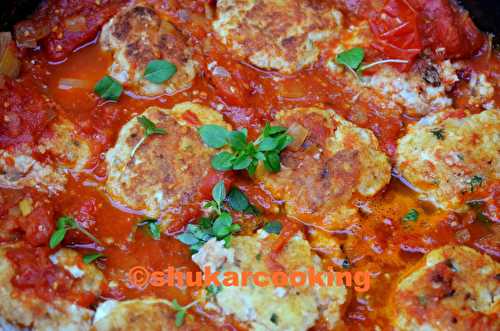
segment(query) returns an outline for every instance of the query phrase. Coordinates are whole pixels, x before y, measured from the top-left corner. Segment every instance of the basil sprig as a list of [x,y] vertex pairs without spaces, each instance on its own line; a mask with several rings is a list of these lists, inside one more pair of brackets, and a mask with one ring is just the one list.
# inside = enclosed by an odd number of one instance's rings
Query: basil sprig
[[156,125],[150,120],[145,116],[140,116],[136,118],[142,127],[143,127],[144,131],[144,135],[134,147],[131,152],[131,158],[133,157],[138,149],[145,141],[149,136],[157,134],[158,135],[164,135],[166,134],[166,130],[156,127]]
[[250,176],[254,175],[259,162],[263,162],[266,169],[270,172],[277,172],[281,169],[280,156],[281,151],[287,147],[292,142],[293,138],[287,134],[287,128],[279,126],[271,126],[268,122],[260,135],[255,141],[248,141],[247,130],[229,131],[223,127],[216,125],[206,125],[199,128],[199,134],[205,144],[210,147],[215,148],[220,148],[225,146],[229,146],[232,152],[224,151],[217,154],[212,157],[211,164],[213,168],[220,171],[235,170],[246,170]]
[[99,240],[87,230],[79,225],[76,220],[67,216],[63,216],[58,219],[56,226],[56,230],[52,234],[49,241],[49,247],[53,249],[59,245],[64,239],[66,235],[69,230],[76,230],[82,233],[96,243],[100,244]]
[[183,243],[189,246],[192,253],[196,253],[204,244],[212,238],[224,241],[226,247],[230,246],[232,235],[240,230],[240,225],[233,223],[233,219],[229,213],[224,207],[224,202],[226,198],[226,190],[223,181],[219,181],[212,189],[212,200],[208,202],[204,205],[204,208],[212,208],[215,212],[215,216],[211,217],[203,217],[200,219],[198,224],[189,224],[187,227],[185,232],[177,236],[176,238]]

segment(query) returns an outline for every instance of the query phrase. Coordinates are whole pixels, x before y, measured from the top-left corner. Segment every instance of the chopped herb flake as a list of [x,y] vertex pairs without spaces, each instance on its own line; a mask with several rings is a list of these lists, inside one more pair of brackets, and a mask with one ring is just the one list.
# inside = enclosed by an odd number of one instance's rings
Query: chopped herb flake
[[405,222],[412,221],[416,221],[418,219],[419,215],[418,211],[415,209],[410,209],[407,213],[403,218],[402,220]]

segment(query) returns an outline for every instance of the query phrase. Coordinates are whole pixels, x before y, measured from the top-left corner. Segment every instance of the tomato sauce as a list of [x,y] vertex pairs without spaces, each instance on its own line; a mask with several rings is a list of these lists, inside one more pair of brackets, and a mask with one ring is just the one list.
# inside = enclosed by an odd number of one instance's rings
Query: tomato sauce
[[[71,175],[65,190],[38,207],[24,223],[12,226],[18,233],[15,239],[23,238],[27,244],[8,253],[18,275],[12,282],[17,288],[32,291],[48,302],[55,297],[72,298],[71,279],[66,272],[52,265],[47,259],[50,252],[46,245],[57,218],[63,215],[71,216],[103,242],[103,246],[96,245],[74,230],[67,235],[62,245],[84,252],[99,251],[107,257],[97,263],[112,286],[105,287],[102,298],[128,299],[152,295],[186,304],[195,297],[197,289],[167,288],[137,288],[126,282],[126,271],[139,264],[150,270],[162,270],[171,265],[189,271],[197,271],[187,247],[174,238],[174,234],[199,215],[199,211],[186,207],[173,222],[169,234],[156,241],[136,226],[144,216],[110,200],[103,190],[106,174],[103,153],[113,146],[122,125],[151,105],[166,108],[184,101],[194,101],[217,109],[221,103],[223,116],[236,128],[247,128],[251,137],[255,137],[265,122],[272,121],[274,114],[281,109],[324,104],[359,126],[372,129],[387,155],[393,156],[397,142],[409,120],[378,105],[364,100],[353,101],[356,93],[346,88],[347,83],[334,77],[325,67],[323,58],[317,65],[289,77],[263,71],[230,58],[225,47],[210,37],[211,47],[203,56],[204,64],[214,62],[219,69],[227,71],[230,78],[221,78],[205,65],[190,89],[174,95],[155,98],[143,98],[126,91],[117,103],[101,101],[93,92],[93,86],[104,76],[111,62],[110,56],[102,52],[96,42],[96,34],[102,24],[115,13],[121,2],[112,0],[108,7],[95,11],[91,1],[68,1],[67,8],[46,7],[37,17],[55,29],[44,40],[42,49],[25,53],[21,83],[10,83],[8,90],[0,90],[0,102],[12,102],[18,104],[12,116],[18,116],[8,127],[0,127],[0,147],[4,148],[22,143],[34,143],[55,113],[71,119],[77,126],[77,131],[91,141],[92,159],[83,173]],[[476,216],[487,208],[482,204],[471,213],[464,215],[440,211],[419,200],[416,193],[395,176],[389,186],[370,202],[371,213],[363,215],[361,224],[335,236],[345,248],[348,264],[324,253],[325,262],[336,268],[369,271],[372,277],[372,287],[367,293],[355,293],[347,309],[344,320],[349,330],[389,326],[385,309],[388,289],[396,283],[399,275],[431,249],[450,243],[466,244],[484,251],[495,252],[494,258],[500,259],[498,249],[481,240],[495,231],[491,225],[480,221]],[[282,204],[244,175],[211,171],[199,189],[200,197],[209,197],[214,184],[223,178],[228,188],[232,184],[247,194],[250,200],[264,214],[251,220],[241,214],[243,232],[252,232],[264,219],[280,219],[286,224],[283,236],[276,245],[274,254],[278,254],[286,240],[303,226],[287,220],[280,214]],[[175,20],[179,21],[178,10],[188,8],[194,12],[192,21],[179,23],[200,43],[207,35],[202,17],[206,1],[169,1],[170,5],[162,9]],[[404,44],[396,44],[390,39],[378,39],[378,50],[382,52],[399,48],[393,55],[397,58],[413,59],[426,44],[450,43],[438,34],[420,44],[425,33],[412,27],[411,40]],[[364,1],[338,1],[353,14],[352,20],[367,18],[376,10],[383,10],[384,6]],[[87,28],[83,31],[57,32],[67,17],[85,17]],[[470,63],[493,66],[492,75],[498,75],[498,54],[486,58],[485,52]],[[23,196],[2,190],[2,207],[17,204]],[[478,38],[467,24],[464,31],[470,39],[463,52],[477,48]],[[413,208],[420,212],[419,222],[400,222],[406,212]],[[372,19],[372,27],[376,35],[384,35],[392,27]],[[68,88],[60,83],[65,79],[83,80],[87,85],[82,88]],[[98,301],[81,294],[75,300],[88,306]],[[405,8],[405,19],[416,25],[417,19],[411,9]],[[58,106],[54,106],[37,93],[41,85],[45,86],[45,93]],[[393,10],[403,1],[391,0],[385,11]],[[65,285],[55,290],[46,291],[56,281]],[[453,48],[450,52],[458,56],[469,55]],[[45,232],[37,233],[33,228],[44,224]],[[70,11],[51,16],[51,10]],[[19,101],[9,91],[25,96]],[[465,238],[456,235],[465,231],[470,235]],[[0,217],[7,211],[0,208]],[[206,322],[200,317],[200,327]],[[435,12],[425,13],[432,18]]]

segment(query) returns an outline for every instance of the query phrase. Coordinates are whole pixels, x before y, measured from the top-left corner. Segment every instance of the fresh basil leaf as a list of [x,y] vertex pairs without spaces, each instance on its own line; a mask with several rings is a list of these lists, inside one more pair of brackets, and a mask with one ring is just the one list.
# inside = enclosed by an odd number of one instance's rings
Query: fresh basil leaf
[[267,133],[270,137],[271,136],[282,133],[287,131],[287,128],[282,126],[270,126]]
[[201,248],[205,243],[206,242],[200,242],[196,244],[190,246],[190,250],[191,254],[196,254]]
[[186,232],[176,236],[176,239],[185,244],[189,246],[193,245],[198,243],[199,241],[192,233]]
[[234,210],[238,211],[242,211],[246,210],[249,206],[249,202],[247,198],[244,193],[237,188],[234,188],[229,192],[228,197],[228,202],[230,207]]
[[216,202],[212,200],[213,201],[210,201],[204,204],[203,207],[204,209],[213,208],[217,208],[218,206]]
[[53,232],[50,238],[49,243],[49,247],[52,249],[58,246],[63,240],[67,232],[67,229],[63,228],[60,228]]
[[266,158],[264,161],[264,165],[268,171],[273,172],[278,172],[281,168],[280,162],[280,158],[278,154],[276,153],[271,152],[266,154]]
[[340,64],[344,65],[354,70],[357,70],[360,66],[365,56],[364,51],[362,48],[353,48],[340,53],[336,56],[336,62]]
[[266,151],[270,151],[275,149],[278,143],[278,139],[276,138],[271,137],[267,137],[262,140],[258,147],[258,151],[264,152]]
[[246,139],[246,135],[242,132],[238,131],[233,131],[229,133],[229,137],[228,138],[229,144],[233,150],[239,151],[244,150],[247,145]]
[[[211,229],[213,223],[211,219],[206,217],[202,217],[199,222],[199,226],[203,229]],[[189,227],[190,226],[197,226],[195,225],[188,225],[188,229]]]
[[418,211],[415,209],[410,209],[407,213],[403,218],[402,220],[405,222],[410,221],[416,221],[418,219],[419,215]]
[[266,232],[274,234],[280,234],[281,231],[283,226],[282,226],[281,222],[277,221],[271,221],[267,223],[266,223],[263,228]]
[[232,220],[231,216],[226,212],[223,212],[214,222],[213,227],[213,231],[215,235],[218,239],[222,239],[223,238],[231,233],[231,228]]
[[212,157],[211,162],[212,167],[216,170],[221,171],[231,170],[232,168],[232,162],[234,158],[234,157],[231,153],[224,151],[217,154]]
[[86,264],[90,264],[94,261],[100,258],[104,257],[104,255],[100,253],[91,253],[93,254],[88,254],[84,256],[83,257],[83,262]]
[[186,311],[184,310],[180,310],[182,311],[178,311],[175,316],[175,323],[176,327],[181,327],[183,325],[185,317],[186,317]]
[[118,100],[123,90],[123,88],[121,84],[110,76],[104,76],[96,85],[94,89],[95,93],[105,100],[111,100],[115,101]]
[[293,141],[293,137],[290,136],[290,135],[284,134],[286,135],[282,135],[277,138],[277,144],[275,150],[278,152],[280,152],[284,149]]
[[154,240],[159,240],[161,236],[160,230],[157,222],[155,221],[156,222],[151,222],[148,224],[148,228],[151,235]]
[[232,236],[230,235],[227,236],[223,238],[224,243],[224,247],[227,248],[229,248],[231,244],[232,238]]
[[252,159],[249,155],[243,154],[241,155],[233,161],[232,169],[237,170],[242,170],[248,168],[252,161]]
[[221,126],[217,125],[203,125],[198,130],[199,134],[203,142],[208,146],[212,148],[220,148],[226,145],[228,137],[230,133],[227,129]]
[[257,168],[258,162],[257,160],[253,160],[249,166],[248,165],[247,171],[249,175],[249,176],[253,177],[255,173]]
[[144,73],[144,78],[153,83],[157,84],[161,84],[172,77],[176,73],[177,69],[174,64],[164,60],[153,60],[148,63]]
[[213,187],[212,192],[212,196],[215,202],[216,201],[220,205],[225,198],[226,196],[226,191],[225,187],[224,182],[225,181],[221,180]]
[[73,218],[66,216],[62,216],[58,219],[56,227],[57,229],[70,228],[75,228],[78,226],[77,222]]

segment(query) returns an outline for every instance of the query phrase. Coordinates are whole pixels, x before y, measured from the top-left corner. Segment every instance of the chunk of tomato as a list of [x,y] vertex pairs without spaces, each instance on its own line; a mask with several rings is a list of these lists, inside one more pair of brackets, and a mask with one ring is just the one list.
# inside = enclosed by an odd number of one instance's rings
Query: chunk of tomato
[[387,58],[408,61],[406,64],[395,64],[401,70],[407,70],[415,59],[420,53],[422,49],[421,39],[417,23],[418,12],[403,0],[389,0],[383,8],[381,12],[373,14],[369,21],[370,27],[375,36],[375,41],[371,46],[385,55]]

